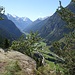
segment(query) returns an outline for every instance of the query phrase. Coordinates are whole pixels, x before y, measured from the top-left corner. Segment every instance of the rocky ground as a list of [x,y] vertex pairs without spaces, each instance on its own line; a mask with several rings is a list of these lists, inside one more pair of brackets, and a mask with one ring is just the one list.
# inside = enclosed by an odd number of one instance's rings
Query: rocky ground
[[[13,51],[13,50],[6,52],[5,53],[3,49],[0,49],[0,75],[13,75],[13,71],[14,73],[14,75],[35,75],[36,66],[36,62],[31,58],[26,55],[23,54],[17,51]],[[18,65],[20,69],[19,71],[15,70],[14,69],[16,69],[16,67],[15,66],[11,66],[13,65],[13,62],[17,62]],[[15,68],[13,69],[11,71],[11,67],[12,68],[15,67]],[[6,74],[9,73],[8,70],[9,71],[10,69],[10,74]],[[8,68],[7,69],[7,67],[8,67]]]

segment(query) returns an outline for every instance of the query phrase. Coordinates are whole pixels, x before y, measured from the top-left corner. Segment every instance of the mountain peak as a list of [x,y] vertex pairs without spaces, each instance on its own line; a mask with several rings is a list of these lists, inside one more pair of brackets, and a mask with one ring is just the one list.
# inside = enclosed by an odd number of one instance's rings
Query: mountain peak
[[38,20],[42,20],[40,21],[44,20],[50,16],[46,16],[48,17],[40,18],[42,17],[38,18]]
[[32,23],[32,22],[29,18],[25,17],[19,17],[15,15],[7,14],[8,19],[12,20],[18,28],[22,31],[24,31],[22,30],[28,26],[28,25]]
[[43,20],[45,18],[40,18],[42,17],[38,18],[38,20]]
[[19,17],[13,14],[12,16],[15,18],[17,18]]
[[5,14],[8,16],[6,17],[11,17],[18,18],[18,16],[9,14],[10,13]]
[[28,21],[29,19],[30,18],[24,17],[22,17],[23,21]]

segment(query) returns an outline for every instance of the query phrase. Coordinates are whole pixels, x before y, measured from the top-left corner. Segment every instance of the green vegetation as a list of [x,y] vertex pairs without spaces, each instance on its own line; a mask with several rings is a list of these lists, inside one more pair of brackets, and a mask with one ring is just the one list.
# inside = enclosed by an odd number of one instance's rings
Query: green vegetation
[[37,32],[35,33],[31,32],[30,35],[28,35],[26,36],[26,40],[24,36],[22,36],[19,40],[15,41],[13,41],[11,47],[10,46],[11,49],[19,51],[25,54],[27,54],[27,55],[32,57],[33,52],[36,51],[37,51],[39,44],[39,43],[41,39],[42,38],[38,37],[38,33]]
[[0,47],[4,49],[8,49],[9,48],[11,44],[10,40],[9,40],[6,38],[4,38],[0,37]]
[[[65,36],[65,42],[63,42],[63,44],[60,43],[59,42],[54,43],[54,45],[53,45],[56,50],[56,51],[59,56],[63,57],[65,59],[65,63],[64,64],[61,64],[62,68],[64,69],[64,75],[74,75],[75,74],[75,47],[74,46],[75,46],[75,14],[68,9],[66,8],[64,8],[61,6],[58,8],[58,10],[57,10],[59,14],[63,20],[66,21],[67,24],[67,26],[70,29],[70,32],[68,34],[66,34],[66,36]],[[60,45],[63,45],[63,48],[62,49]],[[64,44],[64,45],[63,44]],[[60,55],[59,55],[60,54]]]
[[[13,41],[11,47],[10,48],[14,50],[16,50],[22,52],[22,53],[27,55],[35,59],[37,63],[37,67],[42,65],[41,61],[42,63],[42,58],[38,58],[34,56],[34,53],[39,51],[40,48],[41,50],[41,44],[40,46],[41,43],[40,42],[41,38],[39,37],[37,32],[35,33],[31,32],[29,36],[29,33],[26,37],[26,39],[23,35],[19,40],[15,41]],[[39,57],[39,54],[38,55]]]
[[[40,73],[36,75],[42,75],[42,71],[44,68],[43,74],[46,75],[46,74],[48,75],[51,73],[47,71],[52,70],[55,75],[56,71],[53,70],[60,68],[58,69],[61,70],[59,65],[59,67],[57,67],[57,65],[53,62],[58,61],[59,61],[59,60],[56,54],[55,54],[49,50],[49,46],[46,46],[46,43],[45,43],[40,40],[43,40],[39,37],[37,32],[35,33],[32,32],[26,36],[26,39],[23,35],[19,40],[15,41],[13,41],[11,47],[10,48],[14,50],[16,50],[22,52],[22,53],[27,55],[33,58],[36,62],[37,66],[37,70],[38,72],[36,73]],[[42,62],[44,56],[44,65]]]
[[[37,65],[36,68],[37,66],[37,70],[35,71],[36,73],[36,75],[74,75],[75,73],[75,14],[68,9],[63,7],[62,8],[61,2],[60,0],[60,6],[57,10],[58,14],[60,15],[61,19],[65,21],[67,25],[66,27],[71,30],[67,33],[69,34],[65,34],[65,36],[61,39],[58,41],[54,41],[54,43],[52,43],[51,47],[53,47],[53,51],[52,53],[49,49],[50,47],[45,44],[47,43],[42,42],[42,38],[38,36],[38,33],[36,32],[34,33],[32,32],[26,36],[26,39],[25,36],[21,36],[18,40],[14,40],[12,43],[11,47],[10,48],[11,49],[18,51],[29,56],[35,60]],[[20,66],[19,66],[17,61],[13,62],[11,62],[6,66],[5,70],[4,75],[21,75],[22,70],[21,70]],[[7,39],[5,39],[3,43],[2,47],[7,48],[9,48],[9,47],[10,45],[9,40]],[[44,58],[44,63],[42,63],[42,62]],[[73,0],[72,0],[73,2],[75,1]],[[3,10],[2,8],[1,12]],[[54,32],[50,33],[53,34],[53,33]],[[3,40],[1,37],[0,38]],[[1,39],[0,41],[1,43]]]
[[[68,9],[67,8],[63,8],[61,4],[57,11],[63,20],[66,22],[67,26],[66,27],[70,30],[67,35],[66,33],[65,36],[61,39],[58,41],[56,41],[52,44],[53,50],[54,53],[58,55],[54,55],[53,56],[53,57],[48,55],[47,56],[48,52],[48,50],[46,54],[46,51],[42,51],[43,54],[46,59],[48,58],[52,58],[56,60],[56,56],[57,58],[59,55],[59,59],[61,56],[63,59],[62,58],[63,61],[61,62],[63,63],[58,63],[58,61],[56,64],[52,64],[54,63],[48,60],[45,60],[47,64],[49,64],[51,68],[51,70],[52,68],[54,72],[54,65],[55,67],[56,72],[55,70],[56,75],[62,75],[60,74],[65,75],[74,75],[75,73],[75,14]],[[43,73],[44,69],[43,68],[43,72],[42,70],[39,71],[42,71]],[[66,61],[64,62],[63,62],[64,60]],[[51,54],[53,54],[52,52]],[[48,69],[47,67],[46,69]],[[48,71],[47,73],[49,73]],[[55,59],[54,57],[55,56]]]
[[21,68],[19,66],[17,61],[13,61],[15,62],[11,61],[10,64],[9,62],[7,66],[6,66],[4,75],[22,75],[20,74],[21,72]]
[[5,50],[7,47],[8,49],[10,45],[10,41],[8,39],[4,39],[4,46]]
[[18,61],[10,61],[9,63],[9,60],[7,64],[4,68],[4,70],[1,74],[0,72],[0,75],[28,75],[21,69],[23,68],[20,68]]

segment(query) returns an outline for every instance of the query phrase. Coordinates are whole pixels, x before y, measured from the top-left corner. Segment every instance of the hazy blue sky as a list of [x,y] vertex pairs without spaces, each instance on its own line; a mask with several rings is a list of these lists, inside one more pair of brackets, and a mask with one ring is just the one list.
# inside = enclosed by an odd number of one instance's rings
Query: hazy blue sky
[[[16,15],[20,17],[27,17],[31,19],[32,20],[34,20],[40,17],[43,17],[50,16],[55,12],[59,5],[59,0],[0,0],[0,6],[4,6],[5,7],[6,13],[13,14],[11,15]],[[68,5],[69,4],[71,0],[61,0],[62,4],[64,7]]]

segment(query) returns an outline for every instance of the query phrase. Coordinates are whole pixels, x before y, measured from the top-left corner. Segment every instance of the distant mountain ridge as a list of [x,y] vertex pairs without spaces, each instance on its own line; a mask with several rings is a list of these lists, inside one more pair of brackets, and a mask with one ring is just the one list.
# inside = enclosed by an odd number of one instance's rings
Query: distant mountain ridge
[[7,14],[8,19],[9,19],[14,22],[17,27],[22,31],[32,23],[32,22],[29,18],[25,17],[19,17],[15,15]]
[[42,29],[40,28],[44,25],[43,24],[47,22],[48,18],[49,17],[44,17],[46,18],[39,18],[32,23],[31,22],[30,26],[25,28],[24,31],[25,32],[29,33],[31,31],[35,32],[39,30],[40,29]]

